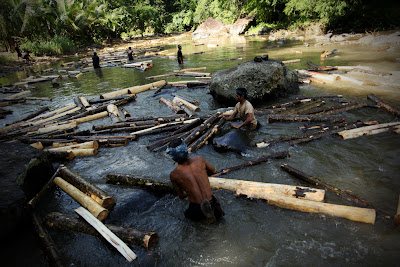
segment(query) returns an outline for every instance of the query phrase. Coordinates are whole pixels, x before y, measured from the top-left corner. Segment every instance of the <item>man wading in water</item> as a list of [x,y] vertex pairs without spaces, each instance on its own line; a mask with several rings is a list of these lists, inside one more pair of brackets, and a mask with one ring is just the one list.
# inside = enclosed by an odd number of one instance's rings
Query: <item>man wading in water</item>
[[189,203],[189,207],[184,213],[186,218],[196,221],[206,219],[209,223],[213,223],[225,214],[217,198],[212,192],[208,176],[217,172],[216,168],[206,161],[203,157],[197,156],[198,157],[189,158],[188,153],[188,149],[183,140],[178,138],[171,141],[168,147],[167,152],[178,165],[170,174],[170,179],[176,192],[181,199],[188,197]]
[[178,49],[177,56],[178,64],[183,64],[183,59],[182,50],[182,46],[180,45],[178,45]]
[[251,130],[257,129],[261,127],[260,126],[259,122],[255,119],[254,113],[254,109],[252,105],[247,99],[247,90],[244,88],[239,88],[237,89],[236,90],[236,99],[238,102],[235,107],[233,114],[225,118],[228,121],[235,119],[236,115],[239,115],[239,118],[244,122],[240,125],[232,124],[232,127],[236,128],[240,128],[244,126],[246,126]]

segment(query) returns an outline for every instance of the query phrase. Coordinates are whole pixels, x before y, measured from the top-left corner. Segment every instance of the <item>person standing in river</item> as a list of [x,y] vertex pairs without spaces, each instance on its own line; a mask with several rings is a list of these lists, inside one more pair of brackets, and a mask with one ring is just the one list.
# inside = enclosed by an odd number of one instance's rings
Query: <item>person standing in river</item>
[[127,52],[128,56],[128,60],[131,60],[129,61],[134,60],[133,55],[133,49],[132,51],[131,47],[129,47]]
[[254,115],[254,109],[251,103],[247,100],[247,96],[248,94],[247,89],[243,88],[237,88],[236,91],[236,99],[238,102],[235,107],[233,114],[225,118],[228,122],[234,120],[237,115],[239,115],[239,118],[243,121],[242,123],[238,125],[236,124],[232,124],[232,127],[239,129],[245,126],[249,129],[252,130],[260,128],[260,124],[259,123],[256,119]]
[[178,138],[171,141],[168,146],[167,152],[178,165],[170,174],[170,179],[174,188],[180,199],[185,199],[187,196],[189,203],[189,207],[184,213],[185,217],[192,220],[197,221],[205,219],[210,223],[214,223],[225,214],[221,206],[219,201],[212,192],[208,176],[217,172],[216,168],[209,163],[202,157],[198,156],[190,158],[188,155],[188,148],[182,139]]
[[183,59],[182,50],[182,46],[180,45],[178,45],[178,49],[177,56],[178,64],[183,64]]
[[100,68],[100,60],[96,52],[94,52],[92,59],[93,63],[93,67],[96,68]]

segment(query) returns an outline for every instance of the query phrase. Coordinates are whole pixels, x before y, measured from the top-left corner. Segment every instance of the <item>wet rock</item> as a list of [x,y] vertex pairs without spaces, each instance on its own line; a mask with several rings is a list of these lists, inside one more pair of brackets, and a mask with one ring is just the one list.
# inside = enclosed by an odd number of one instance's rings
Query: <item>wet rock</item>
[[214,73],[210,82],[210,92],[214,99],[223,104],[232,106],[236,104],[235,93],[236,88],[244,87],[249,91],[248,100],[254,105],[262,103],[264,101],[288,95],[299,91],[298,78],[296,72],[288,69],[280,60],[261,60],[261,62],[256,62],[253,60],[242,63],[235,67],[227,70],[218,71]]
[[228,26],[229,33],[233,35],[236,35],[243,34],[249,29],[250,25],[254,18],[254,16],[250,16],[245,18],[239,19],[233,24]]
[[222,21],[214,19],[215,18],[210,17],[199,26],[194,32],[192,37],[193,39],[206,38],[213,36],[229,35],[228,34],[228,29],[227,27]]
[[395,33],[388,35],[382,35],[376,36],[372,35],[368,35],[359,39],[358,42],[359,43],[374,46],[372,47],[376,47],[384,45],[396,44],[400,44],[400,32],[395,32]]
[[213,143],[213,147],[216,151],[221,152],[227,152],[229,151],[237,153],[246,153],[249,142],[248,136],[245,131],[237,129],[233,129],[224,135],[220,137],[214,138]]

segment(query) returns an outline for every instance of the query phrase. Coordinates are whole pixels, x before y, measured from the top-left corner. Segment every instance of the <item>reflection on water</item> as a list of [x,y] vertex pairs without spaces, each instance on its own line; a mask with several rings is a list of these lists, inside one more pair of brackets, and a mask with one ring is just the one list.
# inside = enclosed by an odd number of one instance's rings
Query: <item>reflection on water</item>
[[[391,223],[378,218],[374,226],[323,215],[288,210],[268,205],[265,201],[237,198],[233,192],[219,190],[215,191],[227,214],[222,221],[214,225],[190,222],[182,215],[188,203],[172,195],[156,196],[139,189],[105,184],[106,174],[112,172],[152,176],[167,180],[175,165],[164,153],[150,153],[145,146],[156,136],[143,136],[123,147],[111,148],[101,148],[95,157],[77,158],[66,165],[117,199],[117,205],[106,222],[138,229],[157,232],[160,238],[158,244],[148,252],[138,247],[133,247],[141,266],[260,266],[369,265],[380,265],[397,263],[400,259],[400,233]],[[291,147],[286,144],[277,144],[263,150],[250,145],[248,156],[231,153],[218,153],[209,144],[194,153],[204,157],[218,169],[226,168],[274,152],[289,150],[291,157],[280,160],[276,160],[227,174],[225,178],[231,178],[292,185],[306,185],[280,170],[280,165],[286,163],[337,187],[351,192],[362,199],[391,214],[395,214],[400,190],[399,137],[387,133],[343,141],[331,136],[311,142]],[[389,76],[374,75],[354,72],[346,74],[351,78],[377,84],[377,86],[362,86],[343,80],[325,84],[302,85],[299,94],[309,96],[341,94],[347,99],[365,103],[367,94],[373,93],[395,107],[400,108],[400,54],[398,46],[387,51],[373,52],[370,46],[333,44],[321,47],[311,46],[307,47],[300,41],[288,41],[283,44],[268,41],[261,37],[246,37],[241,36],[204,41],[204,45],[196,46],[188,41],[183,43],[183,53],[185,57],[184,68],[207,67],[207,73],[233,67],[258,55],[268,54],[271,59],[301,59],[300,63],[288,65],[290,69],[305,68],[308,61],[325,66],[341,65],[370,67],[375,71],[393,73]],[[49,82],[37,84],[32,96],[53,98],[52,102],[32,101],[10,107],[15,111],[1,122],[2,126],[44,106],[54,109],[73,103],[73,97],[84,96],[89,99],[98,98],[100,94],[149,82],[145,77],[168,73],[179,68],[175,58],[153,58],[154,68],[145,72],[117,67],[89,71],[78,78],[60,79],[60,87],[54,89]],[[61,254],[70,265],[130,266],[116,250],[93,237],[70,233],[62,233],[52,230],[51,234]],[[136,101],[123,107],[133,116],[160,115],[172,114],[170,110],[158,102],[161,96],[171,98],[169,92],[155,96],[153,91],[146,91],[137,95]],[[264,127],[252,137],[252,144],[259,141],[298,134],[301,123],[278,123],[268,124],[266,114],[257,117]],[[58,211],[76,216],[72,210],[79,205],[63,192],[57,191],[42,206],[40,211],[43,216],[52,211]],[[224,105],[214,101],[207,89],[194,89],[180,88],[177,93],[197,100],[201,109],[199,115],[209,114]],[[343,115],[352,120],[387,122],[396,121],[395,117],[380,109],[366,108],[360,110],[350,111]],[[78,129],[91,129],[92,125],[110,124],[109,118],[105,118],[80,125]],[[350,205],[328,191],[325,200],[330,203]],[[322,51],[338,49],[333,57],[322,60],[319,55]],[[273,101],[283,103],[296,97],[291,96]],[[176,43],[164,47],[170,51],[176,51]],[[167,81],[186,80],[178,77],[168,77]],[[191,55],[187,54],[201,51],[205,53]],[[211,48],[206,44],[219,44]]]

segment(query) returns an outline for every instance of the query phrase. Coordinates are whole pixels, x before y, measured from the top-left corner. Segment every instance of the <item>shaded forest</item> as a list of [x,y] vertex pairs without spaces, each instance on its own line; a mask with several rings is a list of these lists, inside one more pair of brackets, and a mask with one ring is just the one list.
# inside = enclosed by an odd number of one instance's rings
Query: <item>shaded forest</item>
[[29,50],[36,54],[64,54],[73,53],[78,46],[95,43],[103,44],[119,38],[128,38],[150,34],[160,34],[179,33],[193,30],[210,16],[220,20],[227,24],[234,23],[237,19],[252,15],[254,16],[253,28],[266,26],[272,29],[298,29],[303,30],[309,27],[318,27],[325,32],[358,32],[387,30],[399,27],[400,23],[400,5],[395,1],[384,1],[372,0],[368,1],[358,0],[208,0],[118,0],[112,1],[100,0],[2,0],[0,4],[1,47],[3,51],[12,51],[17,39],[24,50]]

